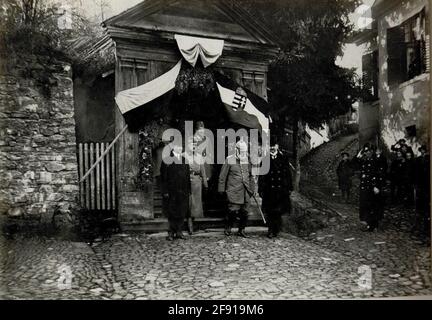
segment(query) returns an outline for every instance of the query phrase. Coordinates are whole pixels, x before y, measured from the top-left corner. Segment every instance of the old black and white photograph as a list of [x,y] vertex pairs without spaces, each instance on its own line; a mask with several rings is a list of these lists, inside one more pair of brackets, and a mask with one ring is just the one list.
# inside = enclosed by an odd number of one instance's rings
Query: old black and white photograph
[[[0,0],[0,300],[173,300],[165,315],[195,317],[263,314],[266,306],[253,301],[432,299],[432,280],[430,182],[431,0]],[[215,309],[183,308],[174,301],[232,301],[232,305],[215,305]]]

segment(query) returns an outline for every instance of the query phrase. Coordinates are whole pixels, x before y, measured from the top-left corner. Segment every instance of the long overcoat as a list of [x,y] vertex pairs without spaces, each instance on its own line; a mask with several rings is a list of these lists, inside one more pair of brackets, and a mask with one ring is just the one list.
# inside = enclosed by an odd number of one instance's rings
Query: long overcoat
[[178,163],[166,164],[166,161],[163,161],[161,167],[161,181],[162,193],[169,196],[163,201],[166,201],[166,214],[168,218],[178,218],[176,219],[184,218],[189,213],[189,196],[191,192],[190,169],[186,160],[182,156],[182,164]]
[[254,194],[255,188],[255,182],[252,173],[252,165],[249,163],[240,163],[240,160],[233,156],[228,156],[222,168],[219,177],[218,192],[222,193],[226,193],[227,197],[229,203],[242,205],[248,203],[251,195]]
[[338,181],[339,189],[342,190],[349,190],[352,186],[352,178],[354,174],[352,166],[349,160],[345,161],[344,160],[339,163],[339,164],[336,171],[338,177]]
[[279,155],[275,158],[270,158],[270,170],[267,175],[259,176],[260,185],[259,183],[260,194],[263,199],[263,207],[265,211],[270,212],[274,210],[289,212],[290,202],[290,194],[293,189],[292,178],[291,172],[289,166],[288,158],[283,155]]
[[[360,221],[369,221],[373,219],[380,219],[382,214],[381,210],[382,204],[382,190],[384,186],[380,177],[379,165],[375,157],[368,158],[370,159],[365,158],[360,160],[360,207]],[[379,194],[374,194],[374,188],[379,189]]]

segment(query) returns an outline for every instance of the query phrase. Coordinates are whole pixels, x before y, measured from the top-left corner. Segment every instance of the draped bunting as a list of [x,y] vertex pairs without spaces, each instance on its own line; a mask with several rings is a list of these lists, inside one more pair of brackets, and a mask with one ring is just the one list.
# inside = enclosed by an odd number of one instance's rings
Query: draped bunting
[[206,68],[210,65],[216,62],[221,55],[224,47],[224,41],[222,40],[210,39],[179,35],[175,35],[175,38],[180,51],[185,60],[190,63],[194,68],[199,57],[201,57],[202,65]]
[[[132,123],[140,122],[141,106],[149,109],[160,108],[161,101],[169,102],[175,89],[176,81],[179,76],[182,64],[181,59],[172,69],[155,79],[140,86],[119,92],[116,96],[115,100],[121,112],[125,117],[126,121],[131,128],[136,126]],[[239,94],[235,92],[239,85],[227,77],[215,72],[215,78],[218,91],[228,116],[231,122],[239,124],[245,127],[259,129],[265,131],[269,130],[269,120],[266,116],[268,106],[266,101],[246,89],[244,95]],[[208,67],[212,63],[216,62],[222,53],[224,44],[223,40],[208,39],[176,35],[175,37],[183,57],[194,67],[199,56],[201,57],[204,67]],[[153,102],[150,107],[148,105]],[[159,112],[163,112],[162,108]]]
[[180,60],[176,65],[176,66],[166,73],[155,79],[140,86],[119,92],[115,98],[115,100],[122,114],[124,114],[157,98],[167,93],[175,88],[175,83],[178,76],[180,72],[182,61]]

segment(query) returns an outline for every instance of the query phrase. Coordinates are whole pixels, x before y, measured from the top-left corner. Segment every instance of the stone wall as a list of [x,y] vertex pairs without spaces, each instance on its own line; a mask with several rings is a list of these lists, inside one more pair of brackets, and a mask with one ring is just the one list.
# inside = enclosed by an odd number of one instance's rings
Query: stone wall
[[0,216],[31,221],[50,222],[54,214],[62,213],[70,217],[70,213],[76,208],[79,190],[77,183],[78,176],[76,150],[72,71],[70,64],[52,59],[48,61],[47,57],[28,56],[17,58],[1,58],[0,81]]
[[284,215],[282,217],[282,230],[291,234],[302,237],[307,236],[319,230],[330,226],[336,224],[338,220],[338,216],[332,212],[322,207],[318,204],[313,202],[305,196],[297,192],[292,192],[290,197],[291,201],[291,210],[290,214]]

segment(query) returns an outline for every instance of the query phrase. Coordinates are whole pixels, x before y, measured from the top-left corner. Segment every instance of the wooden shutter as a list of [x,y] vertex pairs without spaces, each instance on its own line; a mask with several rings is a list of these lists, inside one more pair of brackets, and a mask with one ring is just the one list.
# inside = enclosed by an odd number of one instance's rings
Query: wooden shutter
[[388,84],[393,85],[400,84],[406,80],[407,60],[406,52],[405,33],[403,26],[398,26],[387,30],[387,37],[388,67]]
[[378,60],[378,51],[374,51],[374,52],[367,54],[362,57],[363,79],[362,79],[365,96],[364,97],[364,101],[375,101],[378,97],[378,79],[379,75]]
[[372,67],[371,69],[372,63],[372,54],[370,53],[368,54],[363,55],[362,60],[362,70],[363,68],[362,77],[362,83],[364,94],[364,101],[368,101],[372,100],[370,99],[372,95]]
[[379,96],[378,94],[379,86],[379,52],[380,51],[376,50],[372,53],[372,66],[373,70],[372,77],[373,77],[372,81],[373,83],[372,84],[373,94],[374,100],[377,100]]
[[430,72],[430,38],[429,34],[426,34],[425,38],[426,39],[421,41],[421,54],[422,68],[422,72]]

